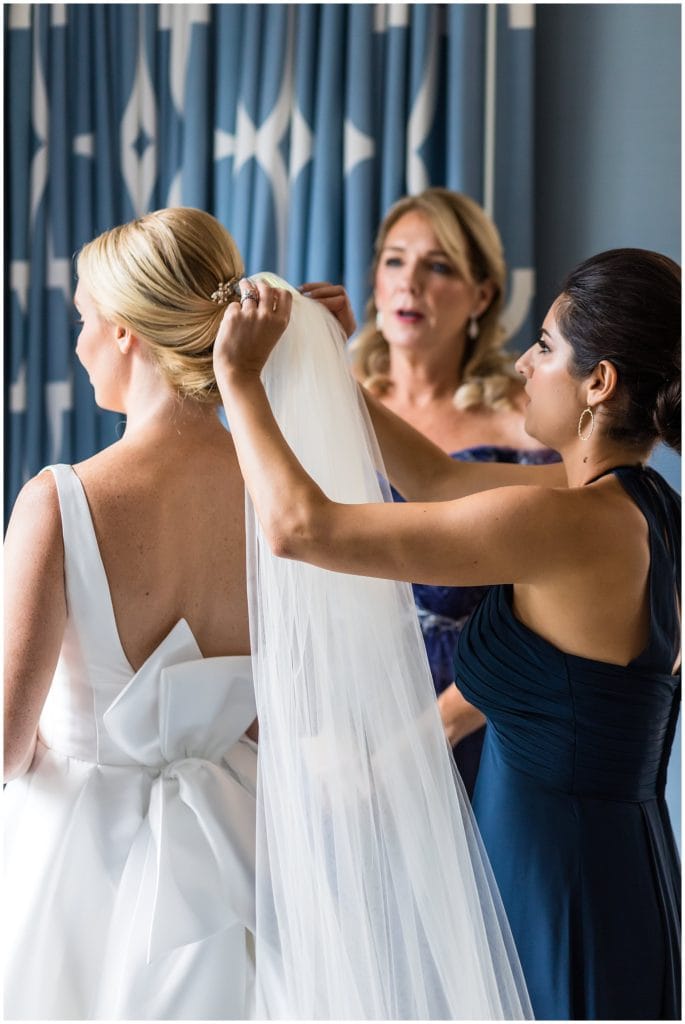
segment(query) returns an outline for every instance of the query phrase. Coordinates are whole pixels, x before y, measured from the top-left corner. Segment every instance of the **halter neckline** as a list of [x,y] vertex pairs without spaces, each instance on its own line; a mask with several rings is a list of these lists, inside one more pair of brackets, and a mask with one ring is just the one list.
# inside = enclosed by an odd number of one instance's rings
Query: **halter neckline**
[[607,468],[586,482],[581,486],[587,486],[595,482],[603,477],[621,469],[645,470],[642,463],[635,463],[633,464],[621,464]]

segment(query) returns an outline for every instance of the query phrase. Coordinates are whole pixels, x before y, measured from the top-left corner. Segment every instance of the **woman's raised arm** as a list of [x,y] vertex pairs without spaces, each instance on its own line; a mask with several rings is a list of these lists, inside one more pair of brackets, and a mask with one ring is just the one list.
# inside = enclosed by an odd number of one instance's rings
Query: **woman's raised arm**
[[293,296],[260,283],[246,282],[243,303],[228,306],[214,348],[215,373],[228,416],[243,476],[268,542],[275,554],[311,563],[338,572],[441,585],[473,585],[534,580],[541,564],[548,571],[574,547],[558,543],[558,497],[567,498],[571,493],[544,488],[507,487],[485,494],[473,493],[458,501],[353,505],[331,501],[305,471],[286,442],[275,419],[260,378],[261,369],[288,322]]

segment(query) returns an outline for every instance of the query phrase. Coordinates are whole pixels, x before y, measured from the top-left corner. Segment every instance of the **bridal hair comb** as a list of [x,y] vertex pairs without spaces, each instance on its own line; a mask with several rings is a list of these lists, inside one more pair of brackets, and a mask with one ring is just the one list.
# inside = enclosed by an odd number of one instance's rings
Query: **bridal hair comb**
[[218,305],[226,305],[232,295],[238,295],[240,291],[236,280],[225,282],[219,282],[216,290],[210,296],[212,302]]

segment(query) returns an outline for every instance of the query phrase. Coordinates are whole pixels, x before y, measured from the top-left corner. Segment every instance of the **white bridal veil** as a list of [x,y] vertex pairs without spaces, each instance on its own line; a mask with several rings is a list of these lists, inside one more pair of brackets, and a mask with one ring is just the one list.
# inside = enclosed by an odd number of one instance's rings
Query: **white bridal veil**
[[[272,556],[248,499],[248,570],[253,658],[260,728],[258,800],[256,945],[259,1017],[274,1019],[524,1019],[533,1017],[518,959],[492,876],[444,737],[409,584],[339,574]],[[264,369],[264,382],[277,420],[296,456],[329,497],[348,504],[389,500],[383,467],[363,403],[347,366],[341,328],[320,305],[295,293],[291,322]]]

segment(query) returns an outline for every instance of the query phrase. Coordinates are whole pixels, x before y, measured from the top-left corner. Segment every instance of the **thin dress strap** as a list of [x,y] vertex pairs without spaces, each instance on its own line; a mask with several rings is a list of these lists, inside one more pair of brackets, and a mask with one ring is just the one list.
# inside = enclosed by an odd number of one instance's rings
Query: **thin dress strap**
[[48,466],[55,479],[59,499],[64,545],[65,583],[69,616],[74,619],[84,642],[88,641],[97,647],[98,656],[108,658],[115,666],[133,672],[123,650],[116,624],[109,585],[101,555],[87,498],[82,483],[72,466],[64,464]]
[[648,523],[650,544],[650,579],[649,583],[651,624],[649,646],[634,664],[644,663],[670,673],[677,658],[680,644],[681,539],[680,524],[681,498],[660,475],[650,467],[624,467],[615,467],[614,472],[626,491],[639,507]]

